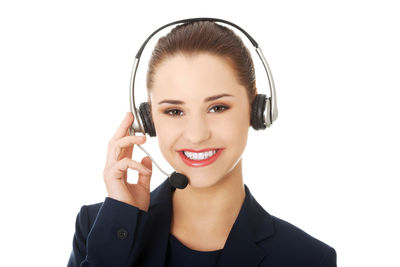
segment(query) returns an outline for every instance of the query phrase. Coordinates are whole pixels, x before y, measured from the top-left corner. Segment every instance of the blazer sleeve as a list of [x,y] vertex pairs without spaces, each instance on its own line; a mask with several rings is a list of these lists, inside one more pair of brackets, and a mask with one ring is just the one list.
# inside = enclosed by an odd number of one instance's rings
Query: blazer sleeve
[[[67,267],[118,266],[126,266],[129,260],[134,247],[136,232],[139,219],[143,219],[148,212],[140,210],[136,207],[109,197],[107,197],[96,214],[91,214],[90,206],[82,206],[76,218],[75,231],[73,238],[73,248],[68,263]],[[89,218],[95,218],[93,223]]]
[[328,247],[325,252],[320,262],[319,267],[337,267],[337,261],[336,263],[337,257],[337,255],[335,249],[331,247]]

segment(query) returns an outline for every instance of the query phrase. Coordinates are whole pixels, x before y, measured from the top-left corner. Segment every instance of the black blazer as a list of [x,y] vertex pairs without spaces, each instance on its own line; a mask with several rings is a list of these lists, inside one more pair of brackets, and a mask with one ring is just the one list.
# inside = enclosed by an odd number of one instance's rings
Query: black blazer
[[[82,206],[77,216],[75,233],[73,239],[73,249],[69,257],[68,267],[111,266],[164,266],[170,229],[172,202],[172,188],[167,179],[151,192],[149,210],[146,212],[126,203],[107,197],[104,202]],[[250,267],[255,266],[286,267],[336,267],[336,252],[333,248],[311,236],[295,226],[268,213],[260,206],[245,185],[246,196],[237,218],[229,234],[218,262],[218,266],[243,266]]]

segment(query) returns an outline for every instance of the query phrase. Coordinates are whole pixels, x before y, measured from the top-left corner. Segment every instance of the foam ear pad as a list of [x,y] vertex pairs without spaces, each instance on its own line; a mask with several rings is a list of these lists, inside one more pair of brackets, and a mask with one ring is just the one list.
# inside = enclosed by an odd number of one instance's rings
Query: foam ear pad
[[144,127],[145,133],[147,133],[152,137],[156,136],[156,133],[150,110],[150,108],[148,104],[148,102],[144,102],[140,104],[139,108],[139,112],[141,119],[143,127]]
[[264,94],[257,94],[252,104],[251,117],[251,126],[256,130],[264,129],[266,128],[264,114],[265,109],[266,105],[266,95]]

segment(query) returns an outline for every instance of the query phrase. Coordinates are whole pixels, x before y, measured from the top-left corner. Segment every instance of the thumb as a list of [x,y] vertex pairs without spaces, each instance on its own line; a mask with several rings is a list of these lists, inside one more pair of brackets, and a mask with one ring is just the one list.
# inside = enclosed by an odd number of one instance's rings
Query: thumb
[[[151,175],[152,175],[151,173],[148,175],[140,173],[139,172],[138,179],[138,183],[143,185],[144,186],[148,189],[150,190],[150,185]],[[141,161],[141,165],[142,164],[147,168],[151,170],[152,170],[152,163],[151,159],[147,156],[148,157],[144,157]]]
[[141,162],[141,164],[142,164],[147,168],[151,170],[152,170],[152,163],[151,159],[147,156],[143,158]]

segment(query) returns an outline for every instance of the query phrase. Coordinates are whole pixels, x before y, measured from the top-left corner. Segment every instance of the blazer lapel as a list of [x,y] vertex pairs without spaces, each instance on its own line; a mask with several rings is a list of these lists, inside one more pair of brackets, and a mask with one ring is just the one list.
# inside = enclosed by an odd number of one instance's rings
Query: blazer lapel
[[237,218],[229,234],[218,263],[219,266],[257,266],[267,255],[265,248],[259,247],[257,243],[267,238],[273,234],[273,223],[271,215],[266,212],[257,202],[251,194],[247,186],[245,185],[246,196]]
[[[267,256],[266,250],[257,245],[258,242],[267,238],[273,234],[273,223],[271,215],[266,212],[257,202],[251,194],[247,186],[244,184],[246,195],[243,204],[229,234],[221,255],[218,262],[218,266],[257,266],[263,258]],[[146,259],[146,266],[164,266],[165,263],[170,230],[172,207],[172,193],[175,189],[169,184],[168,177],[164,182],[151,193],[151,201],[149,209],[149,219],[147,227],[149,231],[146,235],[147,248],[142,251],[142,259]]]
[[170,230],[172,207],[172,191],[176,189],[169,184],[168,177],[164,182],[153,191],[151,192],[151,196],[149,210],[149,219],[147,227],[146,242],[148,244],[147,248],[143,250],[145,254],[143,258],[146,259],[146,266],[164,266],[166,258],[167,249]]

